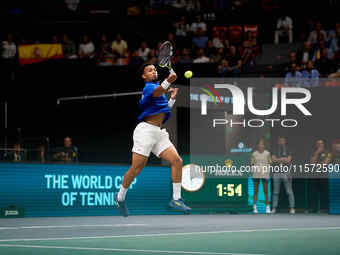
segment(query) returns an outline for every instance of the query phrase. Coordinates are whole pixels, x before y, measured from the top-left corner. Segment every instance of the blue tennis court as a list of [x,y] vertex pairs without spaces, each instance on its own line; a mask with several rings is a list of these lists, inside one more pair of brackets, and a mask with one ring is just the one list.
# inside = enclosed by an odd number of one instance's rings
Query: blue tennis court
[[0,254],[12,255],[23,254],[28,255],[53,254],[123,254],[338,254],[340,247],[339,239],[340,227],[340,216],[324,214],[279,214],[261,215],[243,214],[233,215],[221,213],[216,214],[130,216],[126,218],[118,216],[83,217],[68,217],[5,219],[0,220]]

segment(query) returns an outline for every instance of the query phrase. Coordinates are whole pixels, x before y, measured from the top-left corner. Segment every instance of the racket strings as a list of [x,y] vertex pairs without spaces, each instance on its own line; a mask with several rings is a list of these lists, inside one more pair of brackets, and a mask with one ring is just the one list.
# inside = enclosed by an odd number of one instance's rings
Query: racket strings
[[164,46],[159,49],[158,56],[158,60],[159,64],[164,66],[165,65],[171,61],[172,52],[171,50],[171,46],[169,44],[165,44]]

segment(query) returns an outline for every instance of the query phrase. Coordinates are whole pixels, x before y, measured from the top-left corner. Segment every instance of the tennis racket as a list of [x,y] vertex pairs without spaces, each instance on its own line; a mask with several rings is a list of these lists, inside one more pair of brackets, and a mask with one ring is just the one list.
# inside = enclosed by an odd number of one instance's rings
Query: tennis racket
[[170,74],[174,74],[174,72],[172,68],[171,67],[171,60],[173,52],[173,47],[169,41],[167,41],[163,43],[159,49],[158,54],[158,63],[160,67],[168,67],[169,69]]

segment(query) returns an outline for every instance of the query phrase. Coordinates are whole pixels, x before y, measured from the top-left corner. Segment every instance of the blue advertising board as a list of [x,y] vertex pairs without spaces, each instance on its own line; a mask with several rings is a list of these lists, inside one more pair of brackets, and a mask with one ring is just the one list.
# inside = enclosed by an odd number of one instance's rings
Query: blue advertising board
[[340,168],[338,164],[334,165],[329,165],[329,214],[340,214]]
[[[5,207],[14,205],[25,208],[25,217],[66,216],[118,215],[114,198],[114,193],[120,189],[124,175],[130,166],[116,165],[61,164],[38,164],[16,163],[0,163],[0,207]],[[129,210],[131,215],[148,214],[168,214],[166,208],[171,199],[171,186],[170,167],[158,167],[146,166],[138,177],[137,176],[129,188],[126,199]]]

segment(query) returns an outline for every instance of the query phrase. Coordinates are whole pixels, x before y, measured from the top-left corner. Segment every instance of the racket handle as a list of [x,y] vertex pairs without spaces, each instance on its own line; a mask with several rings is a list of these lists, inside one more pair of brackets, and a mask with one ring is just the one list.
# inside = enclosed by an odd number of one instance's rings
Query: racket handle
[[170,69],[169,70],[170,74],[172,74],[173,76],[174,72],[172,68]]

